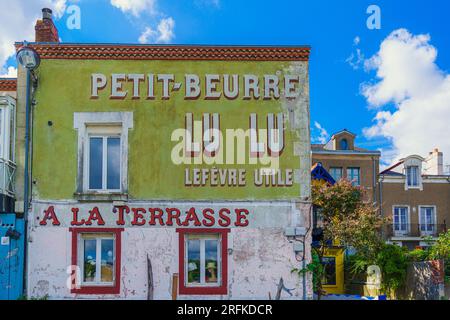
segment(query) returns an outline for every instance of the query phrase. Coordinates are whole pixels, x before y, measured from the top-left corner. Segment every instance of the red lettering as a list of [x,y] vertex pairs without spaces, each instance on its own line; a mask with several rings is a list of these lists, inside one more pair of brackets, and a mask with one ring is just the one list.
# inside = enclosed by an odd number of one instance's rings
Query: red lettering
[[116,222],[117,225],[125,225],[124,214],[126,213],[127,215],[130,211],[129,207],[127,206],[117,206],[119,207],[114,207],[113,211],[114,213],[118,212],[118,219]]
[[202,212],[204,218],[202,221],[203,225],[207,227],[210,227],[214,225],[215,223],[214,212],[215,211],[209,208],[205,208]]
[[105,223],[99,211],[98,207],[94,207],[93,209],[89,211],[89,217],[85,224],[88,225],[92,225],[92,221],[94,220],[97,221],[97,225],[104,225]]
[[44,216],[42,220],[41,222],[40,220],[40,225],[47,225],[47,220],[51,219],[52,221],[52,225],[57,226],[61,225],[60,224],[59,220],[58,220],[53,206],[51,206],[46,210],[44,210]]
[[189,222],[192,221],[194,221],[194,225],[197,226],[201,226],[201,223],[198,218],[194,207],[193,207],[188,211],[186,212],[187,214],[184,222],[183,223],[184,226],[189,226]]
[[179,218],[181,213],[179,209],[175,208],[166,208],[167,216],[167,220],[166,224],[167,226],[171,226],[173,225],[173,221],[171,220],[175,219],[178,226],[182,226],[182,225]]
[[140,226],[145,225],[146,221],[144,218],[143,214],[140,213],[146,213],[146,210],[143,208],[132,208],[133,214],[133,221],[131,222],[131,226],[132,225]]
[[[235,226],[239,227],[243,227],[248,226],[249,222],[246,217],[249,213],[250,212],[246,209],[235,209],[236,217],[236,219]],[[241,221],[244,220],[244,222]]]
[[74,226],[80,226],[84,224],[85,223],[85,219],[81,219],[81,221],[78,221],[78,218],[79,208],[73,208],[71,209],[73,216],[73,220],[71,221],[71,225]]
[[227,227],[230,225],[231,221],[230,217],[228,215],[230,214],[230,210],[226,208],[224,208],[219,211],[219,219],[218,224],[222,227]]
[[159,221],[160,226],[164,226],[164,221],[162,217],[164,213],[160,208],[149,208],[150,217],[149,222],[150,225],[155,225],[156,223],[156,219],[160,220]]

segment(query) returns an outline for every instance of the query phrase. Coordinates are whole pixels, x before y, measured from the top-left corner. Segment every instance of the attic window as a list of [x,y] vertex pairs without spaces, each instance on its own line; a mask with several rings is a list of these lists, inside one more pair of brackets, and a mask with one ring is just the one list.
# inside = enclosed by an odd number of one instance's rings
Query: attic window
[[417,166],[408,166],[406,172],[407,170],[407,183],[408,187],[418,187],[419,185],[419,167]]
[[343,150],[348,150],[348,140],[346,139],[341,139],[340,142],[340,149]]

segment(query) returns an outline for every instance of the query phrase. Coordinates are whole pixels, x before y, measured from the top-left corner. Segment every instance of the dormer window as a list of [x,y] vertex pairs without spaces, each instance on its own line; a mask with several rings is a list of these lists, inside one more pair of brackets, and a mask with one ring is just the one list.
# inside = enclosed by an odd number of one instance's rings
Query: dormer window
[[340,149],[343,150],[348,150],[348,140],[346,139],[341,139],[340,142]]
[[407,176],[407,183],[408,187],[419,187],[419,167],[417,166],[408,166],[406,170]]

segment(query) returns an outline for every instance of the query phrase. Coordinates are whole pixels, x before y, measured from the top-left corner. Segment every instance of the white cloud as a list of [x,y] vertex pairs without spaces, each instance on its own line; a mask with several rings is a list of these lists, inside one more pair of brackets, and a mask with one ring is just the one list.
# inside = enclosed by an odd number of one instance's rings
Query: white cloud
[[315,130],[313,127],[313,131],[315,131],[318,133],[312,138],[312,142],[315,143],[325,144],[329,139],[330,136],[329,135],[326,129],[322,127],[322,125],[316,121],[314,123]]
[[[157,26],[146,26],[137,40],[141,43],[170,43],[175,36],[174,32],[175,22],[171,16],[166,18],[161,18]],[[157,17],[162,17],[166,16],[163,12],[159,12],[156,7],[157,5],[157,0],[110,0],[111,5],[120,9],[122,12],[131,14],[138,19],[144,12],[153,16],[153,21]]]
[[[350,53],[352,54],[344,61],[348,64],[355,70],[357,70],[362,66],[364,65],[365,58],[363,53],[362,53],[361,49],[357,48],[356,48],[354,52]],[[359,36],[356,36],[353,41],[353,46],[356,47],[360,44],[361,40]]]
[[174,33],[175,21],[170,17],[161,19],[155,31],[150,27],[146,27],[144,31],[140,36],[138,40],[141,43],[170,43],[175,36]]
[[353,53],[344,61],[347,63],[355,70],[358,70],[364,63],[365,59],[364,55],[358,47],[355,52],[351,52]]
[[17,76],[17,68],[13,67],[14,66],[9,66],[4,74],[0,74],[0,78],[16,78]]
[[448,123],[450,116],[450,75],[445,73],[436,65],[437,49],[431,45],[429,35],[414,35],[404,29],[399,29],[391,33],[382,43],[378,53],[365,62],[367,67],[376,71],[377,79],[371,84],[362,84],[362,92],[370,106],[379,110],[375,116],[373,126],[363,130],[365,136],[370,139],[377,137],[383,137],[392,142],[392,149],[385,150],[391,159],[396,159],[412,154],[417,154],[425,156],[437,146],[445,154],[450,155],[450,127]]
[[8,72],[6,63],[9,58],[15,54],[14,42],[22,40],[34,41],[34,27],[37,19],[42,17],[41,9],[45,7],[51,8],[56,19],[60,18],[64,13],[66,6],[66,0],[35,0],[31,1],[27,0],[16,0],[12,1],[9,1],[7,5],[5,3],[0,11],[1,30],[0,28],[0,73],[4,73]]
[[110,0],[110,4],[119,9],[125,13],[130,13],[138,18],[142,12],[147,12],[151,14],[155,14],[157,12],[156,7],[156,0]]
[[157,38],[157,32],[155,31],[150,27],[146,27],[144,31],[140,36],[138,39],[139,43],[143,44],[151,42],[152,40]]
[[159,34],[157,41],[157,42],[162,43],[167,43],[171,41],[174,37],[174,33],[173,30],[175,25],[175,21],[170,17],[161,20],[157,27]]

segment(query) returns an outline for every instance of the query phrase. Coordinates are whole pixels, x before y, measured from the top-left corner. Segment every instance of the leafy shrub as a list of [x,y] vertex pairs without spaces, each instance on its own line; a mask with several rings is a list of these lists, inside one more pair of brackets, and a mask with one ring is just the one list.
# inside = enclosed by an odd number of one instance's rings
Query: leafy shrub
[[407,253],[405,249],[396,245],[384,244],[381,249],[377,256],[377,264],[380,268],[382,273],[382,286],[383,290],[387,293],[393,292],[403,285],[405,284],[407,271],[408,262]]
[[429,250],[420,249],[416,249],[407,253],[407,259],[411,262],[419,262],[428,260],[429,252]]

